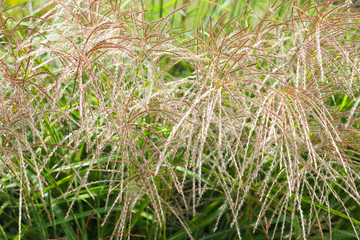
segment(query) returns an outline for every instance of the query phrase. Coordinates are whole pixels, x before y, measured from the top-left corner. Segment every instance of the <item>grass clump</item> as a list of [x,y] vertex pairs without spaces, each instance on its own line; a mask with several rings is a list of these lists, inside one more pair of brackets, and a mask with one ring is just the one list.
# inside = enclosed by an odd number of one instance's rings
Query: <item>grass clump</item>
[[[184,26],[173,28],[175,18],[187,11],[186,5],[154,21],[142,2],[96,1],[56,1],[40,14],[18,20],[10,16],[11,9],[1,8],[0,111],[1,118],[0,137],[1,178],[0,203],[0,236],[4,239],[106,239],[140,238],[151,239],[235,239],[244,238],[285,239],[290,238],[329,239],[359,238],[360,208],[359,181],[359,43],[359,15],[354,6],[346,2],[336,4],[332,1],[302,1],[268,2],[268,10],[258,16],[250,3],[235,7],[242,10],[242,16],[228,18],[234,13],[229,12],[204,19],[193,31],[183,32]],[[256,19],[253,24],[243,24],[249,15]]]

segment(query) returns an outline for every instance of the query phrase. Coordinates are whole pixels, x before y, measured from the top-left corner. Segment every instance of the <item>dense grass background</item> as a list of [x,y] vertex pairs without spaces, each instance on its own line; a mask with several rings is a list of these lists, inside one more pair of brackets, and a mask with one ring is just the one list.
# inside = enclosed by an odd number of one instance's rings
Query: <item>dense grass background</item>
[[0,66],[0,158],[0,239],[240,239],[359,239],[360,228],[359,83],[359,13],[356,1],[231,1],[169,1],[157,0],[135,1],[12,1],[1,1]]

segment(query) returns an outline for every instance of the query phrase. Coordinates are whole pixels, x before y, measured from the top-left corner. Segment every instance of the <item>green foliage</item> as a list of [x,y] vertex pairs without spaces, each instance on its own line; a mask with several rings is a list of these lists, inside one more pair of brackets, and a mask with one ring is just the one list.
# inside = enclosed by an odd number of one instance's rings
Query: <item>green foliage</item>
[[234,1],[230,0],[212,1],[163,0],[131,1],[69,1],[43,3],[39,1],[3,1],[0,10],[0,171],[0,239],[212,239],[360,239],[360,158],[359,30],[360,24],[356,1]]

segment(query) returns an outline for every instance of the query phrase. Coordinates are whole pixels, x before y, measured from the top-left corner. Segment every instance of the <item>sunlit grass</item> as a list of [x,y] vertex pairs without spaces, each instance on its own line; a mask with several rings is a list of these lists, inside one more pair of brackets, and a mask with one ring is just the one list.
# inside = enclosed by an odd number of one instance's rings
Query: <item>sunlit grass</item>
[[359,179],[360,148],[359,95],[359,17],[353,5],[331,1],[197,1],[63,1],[55,2],[43,9],[36,6],[37,2],[26,2],[22,7],[10,8],[3,1],[0,38],[0,170],[0,239],[116,239],[131,238],[158,239],[327,239],[359,239],[360,210]]

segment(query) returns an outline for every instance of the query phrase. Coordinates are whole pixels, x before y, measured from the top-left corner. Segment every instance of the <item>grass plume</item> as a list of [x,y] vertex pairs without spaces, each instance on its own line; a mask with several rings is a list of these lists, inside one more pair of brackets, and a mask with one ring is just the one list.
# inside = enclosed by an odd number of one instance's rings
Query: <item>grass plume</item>
[[[268,239],[307,238],[335,239],[347,236],[359,239],[360,209],[359,180],[359,43],[359,15],[356,8],[347,2],[337,4],[333,1],[270,1],[268,10],[253,26],[241,22],[255,10],[247,3],[241,19],[229,18],[228,13],[203,20],[195,31],[181,32],[184,27],[172,28],[174,17],[184,12],[185,5],[165,16],[162,0],[159,20],[149,21],[148,13],[142,4],[135,1],[126,6],[120,1],[54,1],[53,8],[36,17],[26,17],[19,20],[8,16],[6,7],[1,9],[0,108],[0,167],[1,171],[0,234],[5,240],[16,236],[20,239],[47,238],[92,239],[119,239],[137,237],[152,239],[199,239],[203,237],[226,239],[249,238],[257,235]],[[285,5],[292,9],[284,16],[279,16]]]

